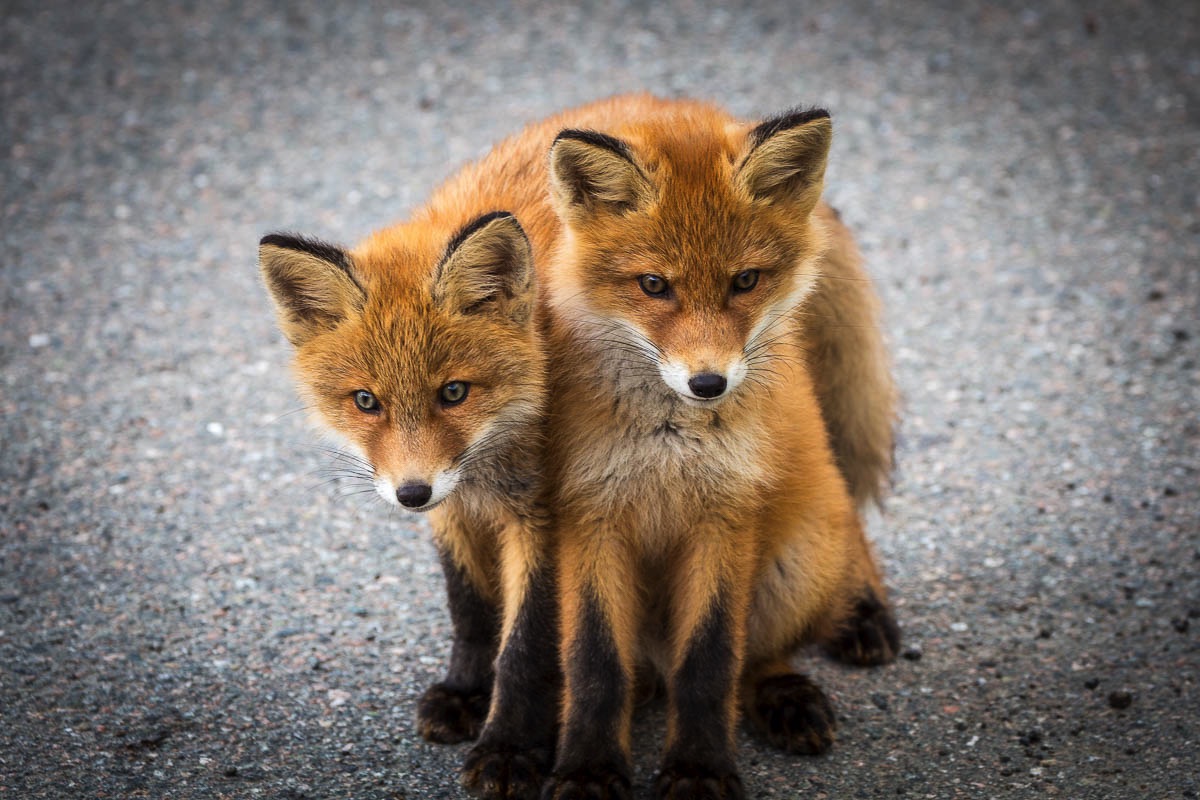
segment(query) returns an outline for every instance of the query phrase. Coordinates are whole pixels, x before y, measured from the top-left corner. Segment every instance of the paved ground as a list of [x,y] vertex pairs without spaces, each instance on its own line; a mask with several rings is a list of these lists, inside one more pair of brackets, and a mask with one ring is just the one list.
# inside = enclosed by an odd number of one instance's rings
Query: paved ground
[[[413,733],[413,702],[447,657],[448,621],[425,525],[327,480],[331,464],[305,428],[285,367],[288,354],[255,273],[255,245],[262,232],[287,227],[347,242],[405,213],[458,164],[532,117],[631,88],[712,97],[749,116],[815,102],[833,109],[837,131],[829,195],[858,232],[888,305],[888,326],[907,403],[897,485],[887,515],[872,522],[908,641],[908,657],[885,669],[856,672],[804,655],[839,707],[842,739],[827,758],[788,759],[744,739],[741,762],[752,797],[1177,798],[1200,793],[1200,71],[1200,4],[1104,1],[980,5],[855,0],[763,3],[736,11],[704,2],[588,4],[583,10],[516,1],[462,8],[315,3],[11,2],[0,13],[0,220],[0,798],[325,798],[460,797],[453,775],[463,750],[425,745]],[[661,711],[638,721],[638,793],[646,797],[662,731]]]

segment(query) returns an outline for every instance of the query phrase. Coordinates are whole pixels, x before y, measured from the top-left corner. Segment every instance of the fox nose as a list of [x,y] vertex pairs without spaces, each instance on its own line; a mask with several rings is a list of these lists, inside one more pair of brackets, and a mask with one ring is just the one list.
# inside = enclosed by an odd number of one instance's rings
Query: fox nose
[[702,373],[689,378],[688,387],[696,396],[707,399],[719,397],[726,390],[727,382],[723,375],[712,373]]
[[419,482],[408,482],[396,489],[396,497],[400,504],[408,508],[418,508],[425,505],[432,495],[432,486]]

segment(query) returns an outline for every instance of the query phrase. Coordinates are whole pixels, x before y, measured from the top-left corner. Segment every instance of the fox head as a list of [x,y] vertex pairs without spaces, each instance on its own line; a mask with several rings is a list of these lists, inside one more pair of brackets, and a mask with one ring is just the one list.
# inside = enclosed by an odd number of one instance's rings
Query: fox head
[[445,500],[461,484],[478,478],[508,446],[517,446],[541,413],[542,366],[533,317],[531,246],[514,216],[499,212],[482,216],[456,231],[425,220],[381,231],[351,251],[307,238],[276,234],[262,238],[259,253],[261,273],[275,305],[280,327],[295,349],[294,368],[303,397],[319,421],[369,466],[376,491],[389,503],[424,512]]
[[713,109],[622,128],[619,138],[590,131],[562,130],[550,150],[552,197],[565,229],[566,268],[554,272],[548,295],[558,314],[601,331],[604,339],[655,363],[660,380],[691,405],[712,405],[733,394],[766,364],[801,302],[816,282],[815,263],[825,247],[823,231],[811,216],[820,198],[832,130],[825,110],[796,111],[755,126],[739,124]]

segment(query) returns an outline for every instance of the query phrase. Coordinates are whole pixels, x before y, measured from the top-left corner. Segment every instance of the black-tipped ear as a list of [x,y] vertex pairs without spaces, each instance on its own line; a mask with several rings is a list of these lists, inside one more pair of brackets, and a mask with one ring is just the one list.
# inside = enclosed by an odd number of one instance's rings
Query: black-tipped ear
[[738,172],[738,179],[753,197],[770,201],[795,203],[805,212],[812,210],[820,198],[827,159],[832,137],[832,127],[829,113],[822,108],[803,111],[794,111],[766,121],[751,130],[747,137],[747,150]]
[[259,247],[259,265],[263,279],[275,304],[280,327],[290,342],[298,347],[322,331],[331,329],[350,315],[362,309],[365,299],[365,292],[354,277],[349,257],[341,248],[310,238],[285,234],[272,234],[262,238]]
[[533,263],[531,247],[522,227],[510,212],[494,212],[478,218],[461,229],[450,242],[437,271],[434,288],[434,301],[459,313],[501,313],[519,322],[527,321],[532,308]]
[[550,150],[550,170],[552,190],[561,210],[568,213],[606,211],[614,214],[639,209],[652,199],[652,186],[634,160],[629,147],[624,141],[597,132],[568,129],[559,133]]

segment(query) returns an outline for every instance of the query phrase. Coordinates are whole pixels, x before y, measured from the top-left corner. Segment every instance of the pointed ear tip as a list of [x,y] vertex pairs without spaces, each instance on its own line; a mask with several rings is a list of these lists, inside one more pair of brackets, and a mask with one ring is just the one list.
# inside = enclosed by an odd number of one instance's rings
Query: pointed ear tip
[[496,210],[479,216],[459,229],[448,249],[451,251],[471,237],[482,230],[496,226],[512,229],[524,236],[525,232],[523,227],[513,212],[505,210]]
[[627,159],[630,157],[629,146],[625,141],[605,133],[593,130],[567,128],[560,131],[555,138],[551,146],[551,154],[565,149],[570,150],[582,150],[588,148],[598,148],[610,151]]
[[513,212],[501,210],[494,212],[490,216],[493,222],[523,230],[519,221]]
[[262,236],[259,242],[259,247],[287,247],[289,241],[293,240],[297,237],[278,232],[272,232]]
[[509,231],[513,235],[523,241],[528,242],[528,235],[517,217],[511,212],[506,211],[497,212],[489,225],[494,225],[501,226]]
[[553,148],[561,143],[565,141],[578,141],[587,137],[591,132],[582,129],[568,128],[564,128],[558,132],[553,141],[551,147]]

